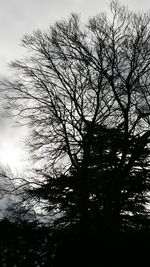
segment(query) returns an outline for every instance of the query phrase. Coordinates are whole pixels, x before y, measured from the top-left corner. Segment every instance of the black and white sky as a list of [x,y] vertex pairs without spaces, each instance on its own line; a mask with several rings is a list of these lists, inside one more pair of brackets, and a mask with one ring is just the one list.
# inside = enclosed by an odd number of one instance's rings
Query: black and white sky
[[[24,34],[30,33],[34,30],[43,28],[46,29],[49,25],[62,18],[66,18],[72,12],[76,12],[80,14],[83,19],[85,19],[98,13],[102,11],[107,11],[109,3],[109,0],[25,0],[0,0],[0,35],[1,39],[0,44],[0,75],[8,75],[9,73],[7,66],[9,61],[22,55],[23,50],[20,46],[20,41]],[[142,11],[146,10],[150,8],[150,0],[123,0],[121,2],[129,7],[130,9]]]
[[[12,60],[20,58],[24,55],[24,51],[20,45],[20,41],[25,34],[32,33],[33,30],[42,29],[46,29],[57,20],[68,17],[71,12],[75,12],[80,14],[82,19],[85,20],[90,16],[92,16],[103,11],[107,12],[109,4],[109,0],[0,0],[0,35],[1,39],[0,44],[0,77],[6,76],[10,76],[10,71],[8,67],[8,63]],[[7,124],[6,130],[1,131],[0,136],[0,163],[3,159],[3,163],[19,168],[21,165],[23,155],[22,151],[23,149],[19,142],[18,136],[21,132],[19,131],[12,134]],[[150,7],[150,0],[124,0],[120,3],[127,5],[130,9],[138,11],[147,11]]]

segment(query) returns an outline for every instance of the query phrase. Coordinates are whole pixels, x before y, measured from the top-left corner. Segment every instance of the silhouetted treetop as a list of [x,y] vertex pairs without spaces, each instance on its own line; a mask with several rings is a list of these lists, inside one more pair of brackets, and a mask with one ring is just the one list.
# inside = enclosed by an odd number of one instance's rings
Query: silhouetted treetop
[[[17,75],[16,79],[5,82],[5,88],[12,107],[16,108],[21,122],[29,125],[32,133],[29,143],[32,154],[38,168],[46,181],[49,176],[48,185],[42,185],[42,196],[46,195],[50,199],[51,207],[59,201],[58,210],[64,210],[65,205],[67,210],[75,209],[74,216],[85,223],[89,221],[89,213],[95,212],[95,208],[90,203],[96,204],[96,213],[101,213],[102,207],[106,223],[119,227],[120,215],[125,210],[124,206],[126,201],[127,212],[131,209],[129,204],[135,202],[133,213],[139,198],[143,207],[143,202],[146,198],[149,187],[149,177],[148,170],[149,166],[150,110],[149,85],[150,63],[150,41],[149,26],[150,18],[148,13],[140,13],[132,12],[113,0],[110,4],[111,17],[102,13],[90,19],[85,25],[81,23],[80,17],[74,13],[68,19],[57,22],[46,31],[37,31],[30,35],[26,35],[23,39],[22,44],[30,53],[28,57],[22,60],[13,62],[11,65]],[[66,187],[72,190],[67,191]]]

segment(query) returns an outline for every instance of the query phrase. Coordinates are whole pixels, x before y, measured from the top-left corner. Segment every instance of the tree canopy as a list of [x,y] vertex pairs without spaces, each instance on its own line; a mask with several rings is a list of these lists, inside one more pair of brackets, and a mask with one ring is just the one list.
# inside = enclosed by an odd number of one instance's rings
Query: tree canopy
[[29,141],[32,154],[36,162],[37,169],[45,180],[40,188],[42,197],[49,199],[49,209],[64,211],[65,204],[70,215],[74,214],[74,219],[83,221],[83,225],[90,220],[92,212],[100,214],[102,209],[106,224],[119,226],[121,212],[141,212],[134,207],[144,207],[148,195],[149,185],[149,166],[150,110],[149,87],[150,61],[150,39],[149,26],[150,18],[148,13],[136,13],[130,11],[113,0],[110,4],[111,17],[103,13],[89,19],[88,24],[82,24],[79,15],[73,14],[66,20],[58,21],[46,31],[37,31],[30,35],[26,35],[22,41],[22,45],[27,49],[29,56],[25,59],[11,63],[17,77],[12,81],[6,81],[4,85],[12,107],[16,108],[22,123],[28,124],[31,128],[32,136]]

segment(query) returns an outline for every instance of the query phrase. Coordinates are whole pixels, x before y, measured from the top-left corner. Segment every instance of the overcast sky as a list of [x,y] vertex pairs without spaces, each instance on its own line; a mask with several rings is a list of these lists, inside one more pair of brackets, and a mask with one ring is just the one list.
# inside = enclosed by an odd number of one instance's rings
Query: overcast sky
[[[47,29],[49,25],[51,25],[57,20],[68,17],[71,12],[76,12],[80,14],[82,19],[86,19],[90,16],[92,16],[103,11],[107,11],[108,9],[109,1],[105,0],[0,0],[0,69],[0,76],[9,76],[10,72],[7,65],[10,61],[21,57],[24,53],[24,49],[20,47],[20,41],[25,34],[32,33],[33,30],[39,29]],[[2,163],[18,169],[20,167],[24,157],[23,153],[24,149],[19,140],[21,134],[21,130],[18,131],[18,129],[12,132],[11,127],[9,121],[5,127],[0,123],[1,132],[0,135],[0,165]],[[125,0],[121,2],[129,7],[130,9],[142,11],[148,10],[150,8],[150,4],[149,0]]]
[[[0,60],[0,75],[8,75],[9,72],[6,66],[9,61],[19,57],[23,52],[23,48],[19,47],[20,41],[24,34],[30,33],[34,30],[41,28],[48,28],[49,25],[54,23],[57,19],[66,18],[72,12],[77,12],[84,18],[86,18],[102,11],[107,11],[108,7],[109,1],[105,0],[0,0]],[[150,8],[150,0],[123,0],[122,3],[129,6],[129,8],[136,10],[146,10]]]

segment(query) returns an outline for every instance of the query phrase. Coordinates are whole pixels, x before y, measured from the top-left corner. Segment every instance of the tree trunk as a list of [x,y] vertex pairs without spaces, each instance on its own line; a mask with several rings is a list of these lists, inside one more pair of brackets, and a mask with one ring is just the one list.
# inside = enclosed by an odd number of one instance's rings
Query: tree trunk
[[120,227],[120,208],[121,186],[120,176],[117,170],[117,173],[112,173],[110,174],[109,183],[108,182],[105,186],[104,199],[104,207],[103,205],[104,211],[104,226],[107,232],[108,231],[119,231]]
[[79,187],[80,194],[79,199],[80,219],[80,223],[84,230],[85,229],[88,227],[89,223],[89,210],[88,212],[89,204],[89,193],[88,180],[88,176],[87,169],[83,167],[80,173],[80,189]]
[[111,196],[107,194],[106,196],[105,194],[104,201],[104,208],[103,206],[104,210],[104,227],[106,231],[110,231],[112,227],[112,201]]
[[120,229],[120,216],[121,208],[120,204],[121,196],[121,176],[117,172],[115,179],[114,188],[114,192],[113,209],[113,219],[112,223],[113,227],[113,231],[117,231],[117,233]]

